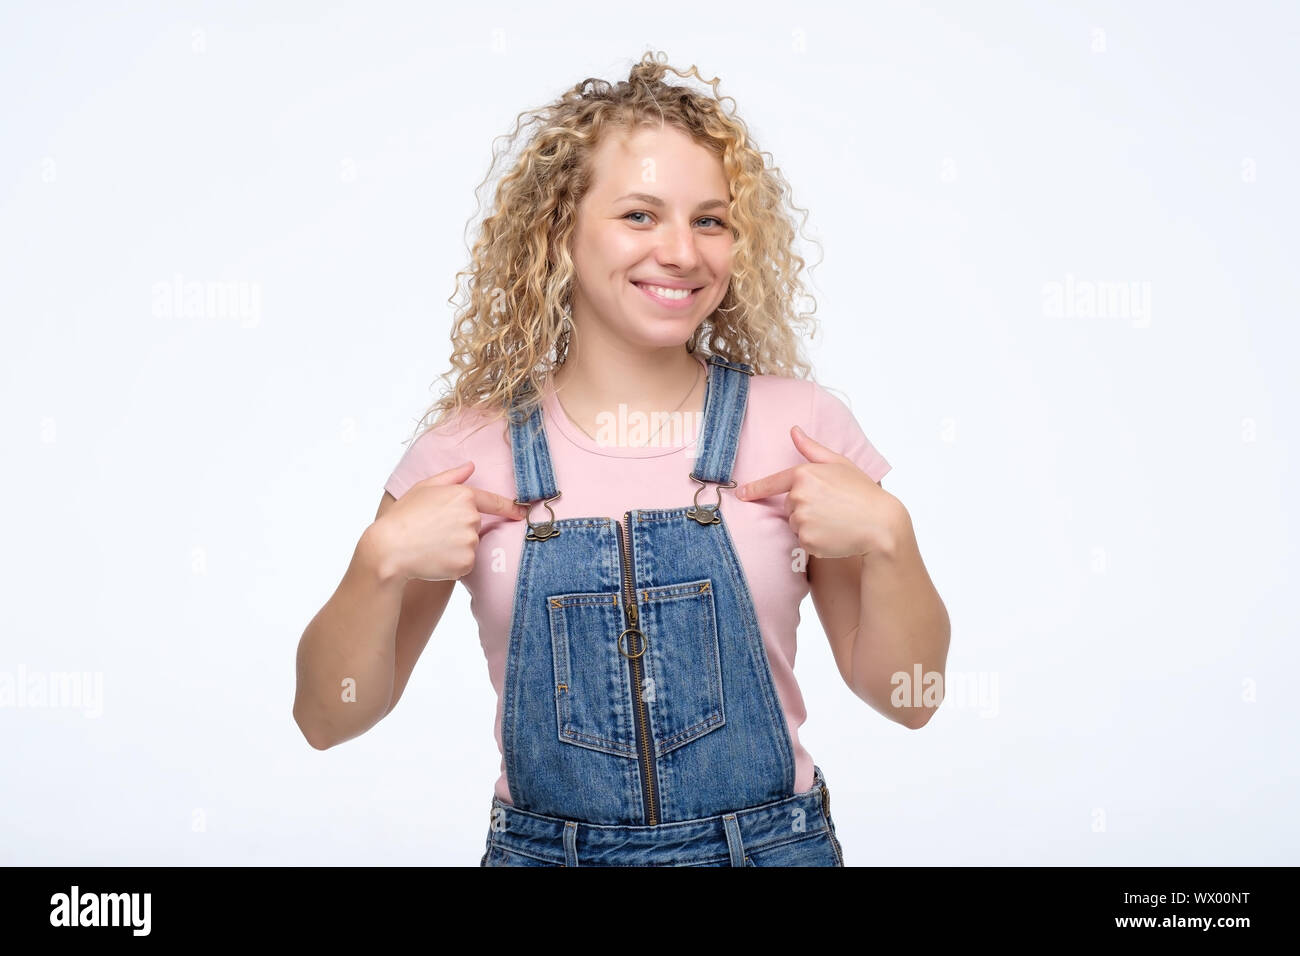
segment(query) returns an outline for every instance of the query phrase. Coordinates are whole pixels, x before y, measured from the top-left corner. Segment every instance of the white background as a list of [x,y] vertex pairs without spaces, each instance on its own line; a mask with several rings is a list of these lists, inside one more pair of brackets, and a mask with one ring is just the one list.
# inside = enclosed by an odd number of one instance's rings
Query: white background
[[[953,618],[948,701],[919,733],[876,714],[841,684],[810,601],[804,604],[798,673],[810,713],[801,738],[826,774],[847,864],[1298,864],[1295,617],[1295,409],[1300,14],[1287,3],[808,3],[606,5],[366,4],[6,4],[0,15],[0,420],[5,450],[0,679],[74,671],[102,679],[102,714],[75,707],[0,706],[0,862],[26,864],[479,864],[499,757],[492,735],[494,700],[464,589],[459,589],[397,709],[367,734],[321,753],[307,745],[292,719],[296,642],[338,582],[449,356],[450,296],[494,136],[586,76],[618,80],[648,47],[715,76],[808,210],[820,331],[811,351],[819,382],[839,390],[894,469],[883,484],[909,508],[927,566]],[[257,317],[157,315],[156,284],[242,281],[261,294]],[[1133,284],[1151,294],[1146,314],[1054,315],[1044,289],[1071,282]],[[987,698],[959,700],[956,681],[984,679]]]

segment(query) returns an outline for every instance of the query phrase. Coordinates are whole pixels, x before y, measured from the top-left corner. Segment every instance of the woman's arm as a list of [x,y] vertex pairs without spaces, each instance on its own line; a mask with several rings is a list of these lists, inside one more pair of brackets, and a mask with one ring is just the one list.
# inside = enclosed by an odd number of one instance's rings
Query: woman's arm
[[[447,606],[455,581],[408,579],[394,568],[374,522],[362,534],[346,573],[334,594],[308,625],[300,640],[297,655],[297,685],[292,714],[305,737],[315,749],[323,750],[364,733],[390,712],[401,695],[416,662]],[[376,515],[376,523],[397,502],[385,491]]]
[[942,685],[950,639],[950,619],[923,563],[908,511],[898,501],[893,521],[873,540],[867,554],[832,559],[809,557],[808,567],[811,595],[843,679],[853,692],[880,713],[913,730],[925,725],[942,699]]

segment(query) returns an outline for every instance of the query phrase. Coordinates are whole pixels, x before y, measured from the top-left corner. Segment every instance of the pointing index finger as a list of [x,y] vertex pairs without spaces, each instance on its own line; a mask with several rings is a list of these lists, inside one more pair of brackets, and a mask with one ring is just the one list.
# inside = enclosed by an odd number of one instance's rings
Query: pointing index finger
[[478,511],[485,514],[491,514],[513,519],[522,519],[527,513],[526,508],[516,505],[514,501],[498,494],[470,485],[473,489],[475,505]]
[[744,484],[737,489],[738,496],[746,500],[766,497],[790,491],[795,468],[791,467]]

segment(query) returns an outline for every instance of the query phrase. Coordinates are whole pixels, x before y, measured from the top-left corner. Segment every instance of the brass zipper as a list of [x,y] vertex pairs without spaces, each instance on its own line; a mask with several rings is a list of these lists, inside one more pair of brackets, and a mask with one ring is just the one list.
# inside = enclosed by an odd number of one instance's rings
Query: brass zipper
[[829,791],[827,787],[824,783],[820,785],[822,797],[822,804],[828,835],[829,835],[838,861],[843,865],[842,849],[834,832],[830,817]]
[[[658,825],[659,810],[654,758],[648,726],[648,716],[642,693],[643,670],[640,662],[646,647],[646,635],[639,629],[630,541],[630,511],[623,516],[628,528],[617,522],[623,566],[624,604],[628,627],[618,636],[618,649],[628,658],[634,696],[634,718],[639,745],[639,756],[642,773],[646,817],[650,825]],[[624,637],[632,632],[640,637],[639,648],[634,655],[630,647],[624,651]]]

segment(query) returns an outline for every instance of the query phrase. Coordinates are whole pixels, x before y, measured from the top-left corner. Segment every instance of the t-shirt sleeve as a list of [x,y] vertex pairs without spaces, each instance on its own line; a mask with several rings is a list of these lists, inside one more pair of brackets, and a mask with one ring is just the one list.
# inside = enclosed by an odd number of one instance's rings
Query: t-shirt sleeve
[[807,430],[810,436],[819,443],[847,457],[874,481],[879,482],[893,467],[872,444],[847,405],[839,398],[815,382],[810,382],[812,389],[810,424]]
[[455,439],[435,428],[426,431],[409,444],[385,483],[385,489],[398,500],[415,483],[467,461],[468,457]]

